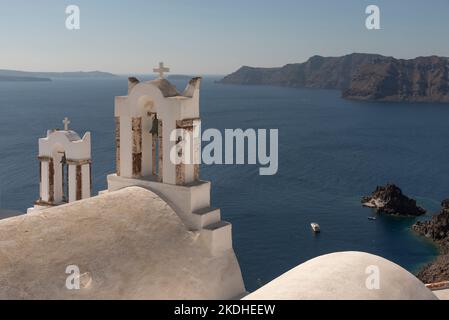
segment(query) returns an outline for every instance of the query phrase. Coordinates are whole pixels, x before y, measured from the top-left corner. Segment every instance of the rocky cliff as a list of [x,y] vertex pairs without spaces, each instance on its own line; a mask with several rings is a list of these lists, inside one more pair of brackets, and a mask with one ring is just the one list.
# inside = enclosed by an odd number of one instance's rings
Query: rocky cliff
[[426,283],[431,283],[449,280],[449,199],[442,202],[441,212],[433,216],[431,220],[422,222],[418,222],[413,225],[413,230],[423,236],[430,238],[440,246],[441,250],[441,255],[433,262],[424,267],[417,275],[420,280]]
[[348,87],[353,77],[360,65],[371,63],[387,58],[380,55],[372,54],[362,54],[356,53],[340,57],[330,57],[314,56],[304,63],[288,64],[280,68],[257,68],[245,66],[224,78],[219,82],[227,84],[239,84],[258,85],[265,84],[292,87],[325,88],[323,89],[344,89]]
[[245,66],[233,73],[223,78],[220,82],[226,84],[265,85],[275,85],[280,86],[331,89],[340,89],[344,98],[363,100],[405,101],[442,102],[449,102],[449,59],[435,56],[417,58],[409,60],[405,60],[373,54],[354,53],[340,57],[330,57],[314,56],[304,63],[288,64],[279,68],[257,68]]
[[343,97],[351,99],[368,100],[399,101],[436,102],[449,102],[449,62],[448,58],[432,56],[433,57],[421,57],[410,60],[400,60],[394,59],[380,60],[375,63],[361,65],[358,70],[354,75],[347,89],[343,91]]

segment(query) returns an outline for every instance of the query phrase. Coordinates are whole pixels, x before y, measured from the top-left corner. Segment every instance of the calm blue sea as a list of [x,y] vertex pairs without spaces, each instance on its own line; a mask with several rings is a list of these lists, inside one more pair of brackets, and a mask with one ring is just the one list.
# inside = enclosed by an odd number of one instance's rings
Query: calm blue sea
[[[201,97],[203,128],[279,128],[279,170],[276,176],[258,176],[258,166],[249,165],[229,166],[222,165],[202,166],[202,178],[212,181],[212,205],[222,208],[223,218],[233,223],[234,247],[239,260],[248,290],[253,290],[300,263],[322,254],[345,250],[361,250],[384,256],[414,272],[437,255],[437,248],[428,241],[413,234],[409,227],[416,220],[381,216],[375,221],[367,220],[372,211],[361,207],[360,198],[374,190],[376,185],[394,182],[432,213],[436,212],[442,199],[449,198],[449,105],[431,104],[367,103],[341,100],[339,91],[250,86],[217,85],[214,78],[206,78],[203,82]],[[127,79],[121,78],[104,80],[57,80],[47,83],[0,83],[0,207],[24,211],[38,196],[38,180],[37,139],[45,135],[47,128],[62,127],[62,120],[66,115],[72,120],[71,127],[81,134],[88,130],[93,134],[93,184],[96,191],[106,188],[106,175],[114,171],[114,133],[113,106],[114,96],[127,94]],[[322,233],[316,236],[311,232],[309,223],[313,221],[320,222]],[[173,81],[181,89],[185,88],[185,81]]]

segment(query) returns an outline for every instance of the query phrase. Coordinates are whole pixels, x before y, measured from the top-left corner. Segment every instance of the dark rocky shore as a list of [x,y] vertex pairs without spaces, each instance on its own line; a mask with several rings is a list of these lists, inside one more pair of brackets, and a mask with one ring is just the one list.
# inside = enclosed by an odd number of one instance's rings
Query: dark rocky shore
[[[440,247],[441,252],[438,258],[421,269],[417,275],[420,280],[425,283],[433,283],[445,281],[449,281],[449,198],[441,203],[441,211],[437,214],[427,221],[418,221],[411,227],[415,232],[432,240]],[[403,194],[400,188],[393,184],[388,184],[385,186],[378,186],[374,192],[369,196],[362,198],[362,204],[367,207],[376,208],[377,212],[400,216],[418,216],[424,214],[426,210],[416,205],[416,200],[409,198]]]
[[363,197],[361,201],[365,207],[375,208],[380,213],[403,216],[417,216],[425,214],[426,210],[416,205],[416,200],[409,198],[403,194],[400,188],[393,184],[388,184],[385,186],[378,186],[374,192],[369,196]]
[[414,223],[412,229],[421,235],[431,239],[438,244],[441,250],[441,255],[434,261],[423,268],[417,275],[418,278],[425,283],[431,283],[445,281],[449,281],[449,199],[443,201],[441,205],[442,207],[440,212],[432,217],[433,218],[428,221]]

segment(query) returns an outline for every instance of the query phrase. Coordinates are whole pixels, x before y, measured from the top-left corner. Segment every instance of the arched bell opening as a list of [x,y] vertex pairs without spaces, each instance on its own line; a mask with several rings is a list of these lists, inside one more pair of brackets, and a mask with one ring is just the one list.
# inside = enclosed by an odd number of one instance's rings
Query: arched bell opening
[[49,174],[50,188],[50,197],[49,202],[56,204],[60,204],[68,202],[68,170],[66,160],[66,152],[63,146],[57,143],[53,148],[52,153],[52,160],[50,166]]
[[65,162],[66,157],[65,156],[65,150],[63,146],[57,143],[53,148],[52,152],[53,164],[53,171],[49,174],[53,173],[53,204],[59,204],[67,202],[66,194],[65,190],[67,185],[67,176],[66,174],[67,170],[67,166]]

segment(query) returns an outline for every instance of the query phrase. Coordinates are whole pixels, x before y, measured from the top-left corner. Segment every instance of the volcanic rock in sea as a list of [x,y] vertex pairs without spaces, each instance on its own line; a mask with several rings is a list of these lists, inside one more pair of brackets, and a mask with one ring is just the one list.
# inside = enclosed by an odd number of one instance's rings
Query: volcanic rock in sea
[[439,245],[441,250],[441,255],[433,262],[425,266],[417,275],[418,278],[425,283],[434,283],[449,280],[449,199],[442,202],[442,208],[440,212],[432,217],[429,221],[420,221],[414,224],[412,228],[418,233],[431,239]]
[[425,214],[426,210],[416,205],[416,200],[409,198],[403,194],[400,188],[393,184],[388,184],[385,186],[378,186],[371,196],[363,197],[361,201],[364,207],[376,208],[378,212],[383,213],[395,215],[406,216],[417,216]]

